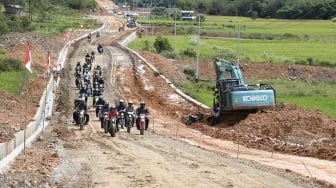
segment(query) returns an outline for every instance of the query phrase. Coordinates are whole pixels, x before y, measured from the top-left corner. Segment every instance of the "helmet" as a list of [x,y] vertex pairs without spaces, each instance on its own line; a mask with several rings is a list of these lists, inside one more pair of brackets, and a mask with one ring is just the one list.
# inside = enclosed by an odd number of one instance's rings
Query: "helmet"
[[104,106],[107,107],[109,106],[109,102],[105,102]]
[[128,103],[130,105],[132,105],[133,103],[130,99]]
[[140,107],[145,107],[145,102],[143,101],[140,102]]
[[116,108],[114,104],[112,104],[110,108],[110,110],[114,110]]
[[77,65],[80,65],[80,62],[77,62]]
[[119,101],[120,104],[123,104],[124,102],[123,98],[122,100],[121,98]]
[[98,97],[101,99],[103,99],[103,96],[101,95]]

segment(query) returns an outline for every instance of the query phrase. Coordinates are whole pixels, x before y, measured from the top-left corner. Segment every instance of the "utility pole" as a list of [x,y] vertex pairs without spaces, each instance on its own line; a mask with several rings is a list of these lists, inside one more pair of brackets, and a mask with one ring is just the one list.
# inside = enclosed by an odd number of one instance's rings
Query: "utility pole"
[[174,24],[174,50],[176,54],[176,24],[177,14],[177,10],[175,6],[174,5],[175,9]]
[[239,60],[240,56],[239,58],[240,54],[240,27],[238,27],[238,35],[237,39],[238,37],[237,51],[237,65],[239,68],[239,64],[240,58]]
[[29,0],[29,16],[30,20],[32,20],[32,16],[31,7],[31,0]]
[[199,51],[200,35],[200,15],[198,15],[198,30],[197,45],[197,57],[196,68],[196,72],[195,77],[196,75],[195,79],[197,83],[199,79],[199,58],[200,54]]

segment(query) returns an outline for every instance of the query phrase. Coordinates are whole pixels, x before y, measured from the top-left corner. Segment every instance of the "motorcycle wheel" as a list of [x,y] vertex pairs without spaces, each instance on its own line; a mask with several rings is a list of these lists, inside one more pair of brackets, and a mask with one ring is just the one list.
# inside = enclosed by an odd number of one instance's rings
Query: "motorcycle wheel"
[[144,135],[144,129],[140,129],[140,135]]
[[115,137],[116,129],[116,128],[115,124],[112,124],[110,128],[110,131],[111,137]]
[[130,133],[131,128],[129,127],[127,127],[127,133]]
[[84,123],[84,119],[82,118],[79,119],[80,130],[83,130]]
[[122,130],[124,127],[125,122],[124,119],[121,119],[120,123],[121,127]]
[[103,120],[103,124],[104,132],[107,133],[108,133],[108,122],[107,122]]

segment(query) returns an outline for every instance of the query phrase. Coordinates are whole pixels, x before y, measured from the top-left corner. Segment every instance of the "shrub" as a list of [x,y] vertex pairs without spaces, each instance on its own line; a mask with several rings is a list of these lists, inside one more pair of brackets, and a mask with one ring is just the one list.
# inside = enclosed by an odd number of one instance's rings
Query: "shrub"
[[22,62],[16,59],[7,58],[5,59],[0,59],[0,72],[10,71],[14,71],[22,69],[21,65],[22,63]]
[[155,40],[154,44],[153,45],[155,49],[158,53],[161,53],[163,51],[171,51],[172,49],[172,48],[169,42],[168,38],[164,38],[160,36],[158,36]]
[[189,67],[185,67],[183,71],[183,73],[187,75],[187,76],[194,77],[195,75],[195,70],[193,68]]
[[141,50],[148,51],[150,50],[150,44],[148,40],[144,40],[146,41],[143,41],[143,49]]
[[186,49],[181,52],[182,57],[183,56],[192,57],[196,57],[196,53],[193,49],[189,48]]

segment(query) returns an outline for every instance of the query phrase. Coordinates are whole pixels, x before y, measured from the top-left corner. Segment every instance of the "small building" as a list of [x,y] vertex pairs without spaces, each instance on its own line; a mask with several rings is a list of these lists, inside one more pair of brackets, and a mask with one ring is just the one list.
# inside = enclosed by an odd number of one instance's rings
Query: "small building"
[[6,6],[5,7],[6,10],[5,11],[6,14],[15,14],[20,15],[24,7],[20,5],[8,5]]
[[194,15],[194,11],[181,11],[181,19],[184,21],[191,21],[195,19],[196,17]]

